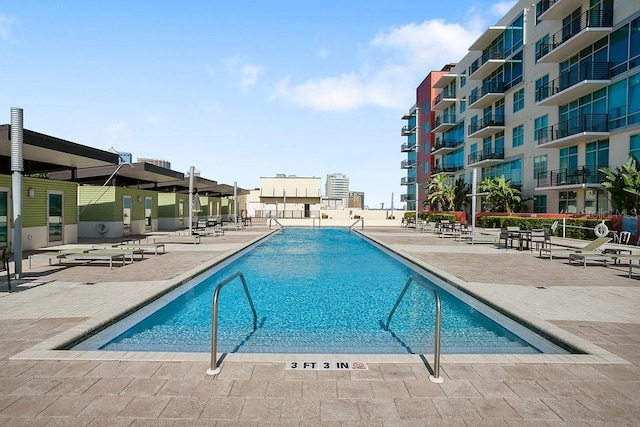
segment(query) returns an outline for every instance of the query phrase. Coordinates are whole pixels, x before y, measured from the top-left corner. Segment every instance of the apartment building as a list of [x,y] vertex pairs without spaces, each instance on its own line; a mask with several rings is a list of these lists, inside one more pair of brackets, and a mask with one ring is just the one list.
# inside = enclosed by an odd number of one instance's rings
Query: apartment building
[[339,173],[332,173],[327,175],[325,187],[325,194],[326,198],[331,199],[341,199],[343,202],[343,206],[347,206],[349,197],[349,178],[345,174]]
[[[611,209],[599,170],[603,167],[615,168],[623,165],[631,153],[640,159],[640,0],[544,0],[534,3],[521,0],[495,24],[487,29],[469,48],[468,54],[430,83],[436,93],[430,105],[420,98],[404,118],[407,122],[407,141],[401,148],[409,154],[401,166],[407,169],[407,184],[422,171],[447,173],[452,181],[461,176],[470,183],[472,170],[477,168],[479,180],[503,175],[521,189],[526,208],[530,212],[603,213]],[[415,147],[415,129],[432,130],[430,157],[422,162]],[[407,185],[407,208],[412,209],[410,201],[415,199],[415,185]],[[429,108],[433,114],[422,114],[419,110]]]

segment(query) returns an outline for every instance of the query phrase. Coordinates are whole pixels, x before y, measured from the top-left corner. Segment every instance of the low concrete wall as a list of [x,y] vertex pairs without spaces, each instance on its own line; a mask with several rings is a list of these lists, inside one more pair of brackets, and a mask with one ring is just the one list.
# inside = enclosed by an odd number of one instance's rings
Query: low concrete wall
[[[341,210],[328,210],[324,209],[320,211],[320,215],[326,215],[328,218],[309,218],[287,219],[281,218],[277,220],[284,226],[314,227],[349,227],[356,223],[358,228],[362,227],[361,222],[357,222],[357,217],[364,219],[364,226],[379,227],[396,227],[400,228],[404,211],[399,211],[347,209]],[[387,219],[388,216],[393,216],[395,219]]]

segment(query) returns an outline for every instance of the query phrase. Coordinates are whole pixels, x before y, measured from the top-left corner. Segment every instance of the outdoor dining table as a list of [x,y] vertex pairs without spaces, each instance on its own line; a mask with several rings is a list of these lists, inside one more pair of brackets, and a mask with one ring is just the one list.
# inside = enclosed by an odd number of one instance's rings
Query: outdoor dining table
[[518,239],[518,250],[524,250],[525,246],[525,242],[528,249],[531,237],[532,230],[513,230],[509,231],[510,237]]

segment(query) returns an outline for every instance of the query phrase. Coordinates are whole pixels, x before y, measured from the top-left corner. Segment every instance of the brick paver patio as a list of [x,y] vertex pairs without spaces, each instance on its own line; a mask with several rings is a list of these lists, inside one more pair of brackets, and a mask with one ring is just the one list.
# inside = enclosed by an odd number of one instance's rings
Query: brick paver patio
[[254,221],[254,226],[216,238],[204,238],[201,245],[167,244],[167,253],[113,269],[95,264],[48,266],[46,260],[37,260],[30,271],[25,261],[24,276],[18,285],[19,291],[8,295],[5,282],[0,285],[0,426],[70,425],[74,426],[291,425],[362,425],[373,426],[468,425],[639,425],[640,417],[640,278],[627,279],[625,267],[576,266],[562,259],[544,260],[527,251],[497,249],[494,245],[470,245],[398,228],[367,228],[364,232],[397,252],[453,280],[469,292],[554,334],[565,336],[593,351],[592,356],[551,357],[499,356],[492,357],[443,355],[443,384],[430,383],[424,364],[415,360],[393,362],[371,357],[366,371],[300,371],[285,369],[287,355],[267,360],[249,355],[228,355],[218,376],[207,377],[208,355],[198,355],[189,360],[171,360],[171,356],[149,359],[114,357],[110,360],[91,352],[52,352],[46,345],[139,302],[194,275],[197,270],[220,259],[266,233],[266,227]]

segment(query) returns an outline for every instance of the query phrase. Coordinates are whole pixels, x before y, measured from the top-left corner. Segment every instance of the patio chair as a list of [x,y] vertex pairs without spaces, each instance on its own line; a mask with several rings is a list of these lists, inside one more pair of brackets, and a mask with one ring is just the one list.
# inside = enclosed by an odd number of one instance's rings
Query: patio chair
[[549,247],[540,249],[540,256],[541,258],[543,253],[547,253],[549,255],[549,259],[551,259],[555,256],[562,255],[567,255],[570,257],[571,254],[590,254],[600,254],[601,247],[613,239],[610,237],[599,237],[588,244],[581,248],[555,248]]
[[535,243],[537,252],[541,247],[546,248],[550,247],[550,235],[548,229],[532,229],[530,237],[530,250],[533,251],[533,244]]
[[502,228],[500,232],[500,233],[498,241],[498,247],[500,247],[502,241],[504,240],[504,246],[505,250],[508,249],[508,244],[512,249],[513,247],[513,237],[512,235],[507,228]]

